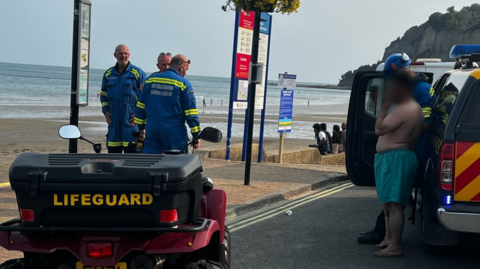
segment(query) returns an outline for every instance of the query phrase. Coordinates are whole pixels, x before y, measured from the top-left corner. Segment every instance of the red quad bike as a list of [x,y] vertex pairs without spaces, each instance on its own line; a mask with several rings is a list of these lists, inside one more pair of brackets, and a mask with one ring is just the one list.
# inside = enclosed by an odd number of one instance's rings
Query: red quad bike
[[[24,259],[10,260],[0,265],[0,269],[129,269],[188,268],[192,269],[209,268],[231,269],[231,258],[230,233],[225,225],[226,195],[223,190],[214,188],[210,179],[201,177],[203,169],[198,156],[182,154],[178,150],[156,155],[128,154],[54,154],[24,153],[18,156],[10,168],[10,184],[16,194],[20,217],[0,224],[0,245],[7,250],[24,252]],[[82,137],[79,129],[72,125],[63,125],[58,132],[63,139],[80,139],[90,142]],[[215,128],[204,128],[199,139],[211,142],[220,142],[223,134]],[[98,153],[102,145],[94,144],[95,149]]]

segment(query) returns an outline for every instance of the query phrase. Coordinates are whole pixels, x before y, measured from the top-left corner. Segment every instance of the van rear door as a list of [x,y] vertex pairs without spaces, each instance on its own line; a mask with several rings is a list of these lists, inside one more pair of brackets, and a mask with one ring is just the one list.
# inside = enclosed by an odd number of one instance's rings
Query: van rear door
[[[454,118],[456,110],[460,112],[458,119],[454,124],[448,126],[447,129],[452,128],[455,135],[455,142],[456,146],[454,172],[454,201],[461,202],[480,202],[480,109],[480,69],[472,73],[463,86],[462,92],[459,96],[458,105],[454,109],[452,116]],[[464,104],[461,108],[459,104]],[[444,87],[447,88],[449,84]]]
[[365,72],[358,72],[355,76],[351,92],[348,114],[347,128],[346,165],[349,177],[355,185],[362,186],[375,186],[374,169],[374,159],[376,152],[376,145],[378,138],[375,133],[375,123],[382,106],[385,94],[385,76],[380,72],[369,71]]

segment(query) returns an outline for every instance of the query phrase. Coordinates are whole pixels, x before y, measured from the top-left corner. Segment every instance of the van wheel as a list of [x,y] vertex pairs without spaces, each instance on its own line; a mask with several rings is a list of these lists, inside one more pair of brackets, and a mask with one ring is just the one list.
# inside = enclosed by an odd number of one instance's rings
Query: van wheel
[[421,234],[422,248],[425,253],[430,254],[437,254],[441,253],[442,248],[440,246],[432,245],[425,243],[424,239],[425,231],[425,218],[429,218],[425,202],[427,200],[423,198],[422,204],[421,225]]
[[231,237],[230,232],[227,226],[225,226],[224,232],[224,236],[225,254],[225,261],[224,268],[226,269],[230,269],[231,267]]
[[28,266],[24,263],[24,259],[11,259],[13,260],[9,260],[0,265],[0,269],[34,269],[29,266]]

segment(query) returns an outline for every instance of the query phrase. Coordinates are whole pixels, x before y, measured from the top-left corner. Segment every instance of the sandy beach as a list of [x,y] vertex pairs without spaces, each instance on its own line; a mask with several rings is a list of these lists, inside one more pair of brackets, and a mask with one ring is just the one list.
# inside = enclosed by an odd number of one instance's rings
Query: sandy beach
[[[44,152],[55,153],[68,152],[68,141],[61,139],[58,135],[58,128],[64,124],[68,124],[68,118],[63,118],[49,119],[0,119],[0,133],[2,137],[0,144],[1,148],[0,153],[0,182],[7,182],[9,168],[15,157],[24,152]],[[81,117],[79,126],[82,131],[83,136],[97,143],[101,143],[105,148],[105,141],[106,125],[103,116],[91,116],[89,117]],[[346,119],[346,115],[311,115],[307,116],[296,116],[294,120],[310,123],[304,128],[310,128],[316,122],[330,122],[334,121],[340,123]],[[285,150],[307,147],[308,145],[313,143],[313,131],[311,140],[295,138],[295,133],[288,134],[285,143]],[[209,114],[200,116],[202,122],[206,122],[227,123],[227,115],[223,114]],[[278,149],[278,138],[265,138],[264,142],[266,150],[274,150]],[[91,145],[83,141],[79,141],[78,146],[78,152],[93,152]],[[203,143],[202,147],[205,149],[214,148],[225,148],[225,140],[218,144]],[[231,139],[233,144],[242,143],[241,137],[235,137]],[[279,118],[273,116],[267,116],[266,118],[272,121]],[[236,118],[234,122],[239,124],[243,124],[243,120]],[[254,137],[254,143],[258,142],[258,137]],[[256,117],[257,126],[260,118]]]

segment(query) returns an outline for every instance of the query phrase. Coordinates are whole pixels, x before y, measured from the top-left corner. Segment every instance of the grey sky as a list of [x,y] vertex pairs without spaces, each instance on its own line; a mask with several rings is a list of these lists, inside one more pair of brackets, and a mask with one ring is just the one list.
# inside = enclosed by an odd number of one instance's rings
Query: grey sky
[[[373,63],[382,57],[384,48],[413,25],[422,24],[435,11],[445,12],[449,6],[455,5],[457,10],[464,6],[473,4],[474,0],[406,0],[400,1],[368,0],[301,0],[302,5],[297,14],[286,15],[274,14],[272,32],[269,78],[274,80],[279,72],[297,73],[299,81],[337,83],[341,74],[360,65]],[[92,0],[92,11],[91,64],[93,68],[108,68],[114,64],[113,51],[117,44],[125,42],[130,48],[132,62],[146,71],[156,71],[155,61],[159,52],[183,53],[193,61],[189,74],[196,75],[229,77],[231,70],[234,12],[222,12],[221,7],[227,0]],[[0,11],[0,62],[71,66],[71,53],[73,0],[16,0],[12,1],[2,1]]]

